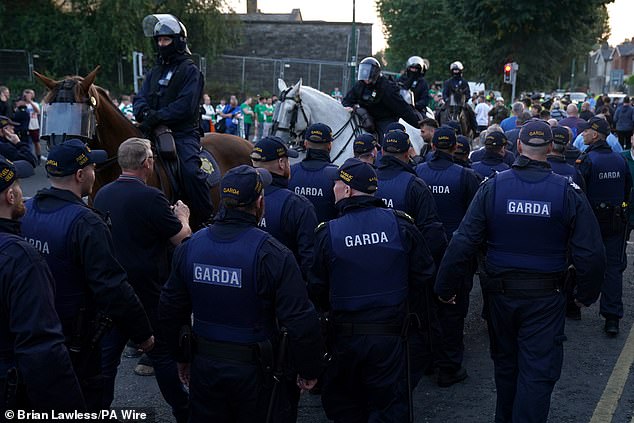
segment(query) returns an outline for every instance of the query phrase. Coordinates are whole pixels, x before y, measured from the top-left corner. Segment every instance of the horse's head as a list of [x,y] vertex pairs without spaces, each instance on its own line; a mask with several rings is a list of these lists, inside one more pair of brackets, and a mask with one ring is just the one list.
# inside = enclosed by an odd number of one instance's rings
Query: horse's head
[[302,83],[301,79],[293,86],[287,87],[284,81],[279,78],[278,85],[280,91],[279,100],[276,105],[273,120],[272,134],[280,137],[286,141],[297,141],[301,140],[303,133],[310,123],[310,108],[302,102],[300,94]]
[[93,84],[100,66],[98,66],[85,77],[75,76],[69,76],[59,81],[55,81],[37,72],[33,73],[49,90],[44,100],[42,112],[41,138],[47,141],[50,146],[58,144],[69,138],[78,138],[88,143],[94,139],[96,127],[95,120],[95,109],[99,103],[96,88]]

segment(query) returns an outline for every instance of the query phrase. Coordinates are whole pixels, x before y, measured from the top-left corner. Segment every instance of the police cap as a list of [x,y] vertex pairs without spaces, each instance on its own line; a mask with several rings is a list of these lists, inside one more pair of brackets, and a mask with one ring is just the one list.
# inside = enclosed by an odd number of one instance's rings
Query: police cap
[[297,151],[292,149],[289,149],[282,139],[276,136],[268,136],[261,139],[256,143],[250,156],[252,160],[266,162],[276,160],[282,157],[297,158],[299,155]]
[[103,150],[92,150],[82,141],[78,139],[69,139],[60,144],[55,146],[50,150],[46,164],[46,170],[49,176],[60,177],[72,175],[79,170],[91,164],[101,164],[107,160],[107,152]]
[[3,128],[8,125],[17,126],[21,125],[20,124],[12,120],[8,117],[6,116],[0,115],[0,128]]
[[553,142],[557,144],[566,145],[570,142],[570,132],[568,127],[562,126],[556,126],[551,128],[553,136]]
[[328,125],[321,123],[316,123],[309,126],[306,130],[304,136],[305,140],[316,143],[329,143],[333,141],[332,134],[332,129]]
[[486,136],[484,144],[490,146],[502,146],[507,144],[508,142],[506,135],[502,132],[496,131],[491,131]]
[[604,119],[599,117],[593,117],[587,122],[583,122],[578,125],[579,131],[583,131],[587,129],[591,129],[596,131],[606,136],[610,135],[610,130],[608,122]]
[[355,190],[363,192],[368,194],[372,194],[376,192],[378,188],[378,178],[376,172],[372,166],[355,158],[349,158],[338,168],[332,167],[325,168],[324,171],[329,178],[333,180],[340,180]]
[[551,143],[553,139],[552,131],[550,126],[546,121],[536,119],[527,122],[521,127],[518,139],[524,144],[537,147],[544,146]]
[[0,155],[0,192],[3,191],[14,183],[17,178],[25,178],[34,175],[34,169],[32,165],[26,161],[20,160],[13,162]]
[[405,131],[394,130],[386,133],[382,145],[382,147],[385,152],[394,153],[403,153],[408,151],[411,146],[409,136]]
[[456,131],[451,128],[445,127],[444,126],[435,130],[433,135],[432,142],[437,148],[446,149],[453,147],[456,143]]
[[399,131],[406,132],[406,128],[401,123],[397,122],[393,122],[389,124],[388,124],[385,129],[385,134],[389,133],[393,131]]
[[254,202],[262,193],[264,188],[272,182],[272,176],[266,169],[258,168],[254,168],[248,165],[240,165],[229,170],[223,177],[221,181],[221,196],[225,203],[235,206],[245,206]]
[[353,146],[354,153],[359,154],[363,154],[371,151],[375,148],[377,144],[376,140],[374,136],[370,134],[362,134],[355,139]]
[[469,155],[471,149],[470,145],[470,141],[468,137],[462,135],[458,135],[457,138],[456,143],[457,147],[455,152],[453,153],[456,155]]

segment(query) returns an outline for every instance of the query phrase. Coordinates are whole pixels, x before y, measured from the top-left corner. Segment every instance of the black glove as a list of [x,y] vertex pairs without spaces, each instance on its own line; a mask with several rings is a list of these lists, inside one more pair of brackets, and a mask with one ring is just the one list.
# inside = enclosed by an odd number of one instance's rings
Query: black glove
[[152,129],[158,125],[160,121],[159,117],[157,112],[153,110],[149,110],[145,112],[143,117],[142,122],[139,128],[145,133],[147,134],[151,133]]
[[135,114],[135,120],[140,123],[144,120],[146,113],[150,111],[150,109],[147,105],[143,107]]

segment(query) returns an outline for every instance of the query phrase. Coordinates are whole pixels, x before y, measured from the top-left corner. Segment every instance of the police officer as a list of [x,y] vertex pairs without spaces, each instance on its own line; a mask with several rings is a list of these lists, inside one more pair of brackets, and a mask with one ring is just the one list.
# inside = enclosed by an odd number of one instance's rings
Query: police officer
[[486,178],[490,177],[496,173],[501,172],[510,168],[508,164],[504,162],[504,157],[506,152],[505,147],[507,144],[507,139],[504,133],[496,131],[490,131],[485,138],[485,145],[484,149],[485,153],[481,160],[472,164],[472,169],[479,174],[482,178]]
[[403,211],[412,217],[416,225],[423,235],[437,264],[439,263],[447,244],[445,232],[438,215],[432,193],[424,181],[418,178],[413,168],[409,163],[409,149],[411,145],[408,134],[402,131],[395,130],[387,133],[382,146],[383,157],[379,161],[377,172],[379,182],[376,197],[382,199],[387,207]]
[[265,203],[265,214],[259,223],[259,227],[273,236],[292,251],[301,270],[305,280],[312,265],[314,244],[314,231],[318,223],[313,204],[306,197],[296,194],[288,189],[290,174],[290,165],[289,158],[297,158],[299,154],[295,150],[289,149],[281,138],[274,136],[268,136],[261,139],[255,144],[251,157],[254,167],[266,169],[272,176],[272,183],[264,189]]
[[61,325],[54,306],[54,280],[46,263],[36,249],[21,237],[19,218],[25,214],[21,187],[18,180],[34,173],[31,165],[26,162],[13,163],[0,156],[0,296],[3,300],[0,304],[0,412],[3,417],[6,410],[26,409],[45,410],[85,410],[85,404],[64,341]]
[[337,211],[334,205],[333,182],[325,176],[324,169],[330,167],[337,168],[330,161],[330,153],[332,146],[332,131],[330,127],[322,123],[315,123],[306,128],[304,146],[306,150],[306,156],[302,161],[291,166],[291,178],[289,184],[289,189],[300,195],[304,196],[310,200],[314,206],[318,222],[324,222],[336,217]]
[[[269,234],[257,228],[257,222],[262,218],[265,208],[263,189],[272,182],[268,171],[241,165],[226,173],[221,182],[222,205],[213,225],[198,232],[175,251],[172,273],[162,291],[159,312],[161,323],[179,363],[180,376],[190,387],[191,423],[219,421],[264,422],[271,393],[272,343],[276,344],[281,326],[288,332],[288,354],[299,374],[299,388],[312,389],[322,368],[320,359],[321,345],[319,323],[315,309],[308,299],[301,273],[291,251]],[[193,311],[195,346],[191,365],[183,352],[178,352],[179,332],[182,326],[191,326]]]
[[612,151],[605,138],[610,134],[609,123],[604,119],[594,116],[587,122],[581,124],[579,129],[583,131],[584,144],[589,146],[577,161],[577,166],[586,184],[587,189],[586,194],[598,221],[607,258],[607,265],[601,290],[600,313],[605,319],[604,331],[610,336],[616,336],[619,332],[619,321],[623,316],[622,289],[623,272],[626,267],[625,237],[626,229],[626,210],[632,184],[629,168],[623,157]]
[[391,122],[396,122],[401,118],[414,127],[418,127],[422,117],[416,110],[401,97],[398,85],[381,74],[380,63],[372,57],[366,57],[359,64],[357,81],[343,99],[342,104],[351,112],[354,105],[358,105],[366,109],[373,119],[379,142],[382,142],[387,127]]
[[322,401],[327,417],[335,421],[379,421],[402,422],[407,418],[406,358],[403,338],[405,319],[408,313],[408,296],[418,296],[433,278],[434,265],[424,240],[411,219],[403,212],[386,209],[382,201],[374,196],[377,189],[377,176],[373,166],[350,157],[332,176],[337,178],[334,190],[341,217],[322,224],[317,229],[314,266],[309,283],[309,291],[314,302],[319,306],[330,311],[332,341],[330,346],[333,357],[326,371],[322,393]]
[[11,161],[25,160],[34,167],[38,164],[36,157],[31,153],[30,148],[27,142],[23,142],[14,131],[14,126],[20,125],[5,116],[0,116],[0,155]]
[[133,104],[135,117],[146,134],[151,134],[158,125],[165,125],[172,131],[183,177],[183,189],[191,209],[193,221],[204,222],[210,217],[213,210],[210,194],[210,187],[207,181],[207,174],[201,169],[199,119],[199,104],[204,84],[204,77],[191,59],[191,54],[187,46],[187,32],[185,27],[178,19],[171,15],[147,15],[143,23],[146,36],[152,36],[158,49],[157,63],[147,74],[139,94],[135,96]]
[[365,133],[358,136],[355,140],[353,145],[353,149],[354,157],[360,160],[369,164],[374,165],[378,154],[377,148],[377,144],[375,136],[371,134]]
[[566,127],[557,126],[551,128],[553,135],[553,151],[548,155],[547,160],[554,172],[560,175],[567,177],[585,191],[585,182],[576,168],[568,164],[566,160],[565,154],[567,147],[570,142],[570,130]]
[[[461,135],[457,135],[456,146],[453,156],[454,163],[466,168],[471,168],[472,166],[471,160],[469,159],[469,155],[471,151],[470,140],[465,136]],[[476,172],[477,177],[478,176]]]
[[22,233],[27,240],[36,246],[48,263],[56,282],[55,304],[74,366],[89,410],[101,410],[103,390],[101,374],[101,357],[99,343],[110,327],[112,323],[144,351],[152,350],[154,339],[149,322],[142,305],[128,281],[126,273],[116,259],[109,229],[104,219],[82,201],[82,197],[90,195],[95,178],[95,164],[106,160],[107,154],[102,150],[91,151],[79,139],[71,139],[50,149],[46,166],[47,173],[52,187],[39,191],[34,198],[27,202],[27,212],[22,220]]
[[405,73],[399,78],[398,82],[407,90],[411,90],[414,96],[414,107],[424,116],[426,115],[429,102],[429,87],[424,77],[429,67],[429,62],[418,56],[412,56],[407,60]]
[[442,95],[447,108],[449,106],[449,112],[452,119],[456,119],[462,108],[466,103],[467,100],[471,97],[470,88],[466,80],[462,76],[464,68],[461,62],[456,61],[450,64],[450,68],[451,77],[444,82]]
[[[110,218],[112,225],[111,229],[116,258],[125,270],[131,284],[142,303],[153,327],[157,327],[157,311],[161,287],[168,278],[172,248],[192,233],[189,224],[189,208],[179,200],[172,208],[162,191],[145,185],[154,168],[154,158],[149,139],[129,138],[118,147],[117,160],[123,172],[118,179],[101,188],[95,197],[94,207]],[[155,347],[148,354],[162,395],[171,407],[177,422],[186,422],[188,417],[188,395],[178,377],[176,363],[171,357],[165,340],[157,336]],[[102,341],[102,368],[105,385],[103,408],[108,410],[114,398],[115,380],[120,359],[128,338],[116,327]]]
[[454,234],[438,272],[435,290],[442,302],[453,303],[464,275],[471,271],[472,260],[482,246],[487,245],[486,260],[487,283],[482,288],[490,304],[489,327],[497,393],[496,422],[545,422],[548,415],[552,390],[560,375],[563,356],[565,301],[561,288],[569,256],[578,273],[577,303],[588,306],[598,298],[605,259],[603,247],[595,242],[599,230],[589,205],[582,192],[565,178],[552,173],[545,159],[551,149],[552,133],[548,124],[541,121],[525,124],[520,134],[519,156],[512,169],[497,174],[481,186],[460,226]]
[[[467,210],[478,188],[480,182],[474,171],[462,167],[454,163],[452,156],[457,147],[455,131],[449,128],[442,127],[434,132],[433,142],[435,150],[432,159],[416,167],[416,174],[428,185],[433,195],[440,219],[443,224],[447,238],[450,241],[453,233],[458,227]],[[464,347],[463,343],[464,321],[468,311],[469,301],[469,294],[473,285],[473,272],[465,275],[464,282],[457,293],[456,307],[441,304],[438,310],[438,317],[442,330],[441,350],[439,359],[436,363],[440,369],[438,380],[439,387],[447,387],[467,378],[467,372],[462,366]]]

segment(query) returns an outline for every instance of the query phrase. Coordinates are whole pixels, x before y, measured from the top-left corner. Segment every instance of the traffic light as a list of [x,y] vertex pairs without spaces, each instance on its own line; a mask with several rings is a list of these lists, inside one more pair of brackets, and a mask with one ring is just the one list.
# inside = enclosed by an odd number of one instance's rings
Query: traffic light
[[512,84],[512,73],[513,67],[511,63],[506,63],[504,66],[503,70],[504,74],[504,83]]

